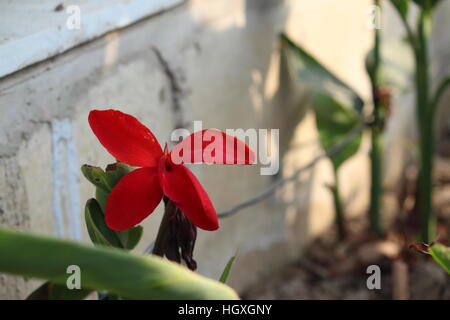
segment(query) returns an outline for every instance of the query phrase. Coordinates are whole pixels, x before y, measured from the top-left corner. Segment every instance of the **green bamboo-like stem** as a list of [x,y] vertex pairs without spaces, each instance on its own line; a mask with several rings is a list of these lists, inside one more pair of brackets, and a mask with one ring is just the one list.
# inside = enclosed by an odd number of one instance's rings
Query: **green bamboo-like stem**
[[429,30],[431,21],[431,10],[426,8],[421,10],[418,23],[417,33],[417,47],[415,51],[416,77],[416,91],[417,111],[420,139],[419,145],[420,151],[419,194],[418,198],[421,217],[421,222],[420,239],[424,242],[430,242],[434,236],[435,231],[436,219],[433,213],[432,202],[432,188],[433,166],[434,144],[434,114],[430,99],[429,88],[429,76],[428,45]]
[[330,187],[333,196],[333,200],[335,211],[335,222],[338,234],[338,236],[339,240],[343,240],[346,236],[346,232],[344,218],[344,213],[340,195],[339,184],[338,174],[336,169],[333,169],[335,181],[335,185]]
[[428,40],[430,35],[433,7],[437,4],[430,1],[427,1],[421,5],[417,28],[417,34],[414,34],[408,23],[405,15],[401,14],[401,19],[407,31],[409,41],[415,57],[415,76],[416,96],[417,114],[419,130],[420,167],[419,171],[418,202],[421,221],[420,240],[424,242],[428,242],[432,241],[435,235],[436,225],[436,218],[433,212],[432,200],[433,198],[433,160],[435,148],[434,129],[434,119],[438,102],[444,91],[450,84],[450,78],[443,79],[440,84],[435,94],[431,97],[429,82],[429,73]]
[[374,234],[378,236],[382,236],[381,217],[380,211],[381,207],[381,197],[382,193],[381,174],[381,158],[382,154],[381,139],[381,135],[380,128],[374,125],[371,128],[371,149],[370,153],[371,165],[371,178],[370,197],[369,220],[369,225],[370,231]]
[[[372,115],[373,119],[371,127],[371,149],[370,153],[371,169],[370,205],[369,212],[369,227],[371,232],[377,235],[382,235],[380,209],[382,191],[381,178],[381,167],[382,149],[381,144],[380,113],[381,102],[379,92],[379,76],[381,49],[380,31],[376,27],[374,34],[373,64],[373,68],[370,73],[370,77],[372,89],[373,109]],[[379,6],[379,0],[374,0],[375,6]]]

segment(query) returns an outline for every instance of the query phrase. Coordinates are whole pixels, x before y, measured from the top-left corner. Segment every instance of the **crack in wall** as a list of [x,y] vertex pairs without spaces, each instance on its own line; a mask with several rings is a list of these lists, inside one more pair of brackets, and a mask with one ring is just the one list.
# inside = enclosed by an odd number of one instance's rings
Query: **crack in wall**
[[176,73],[170,65],[167,59],[163,55],[161,51],[156,47],[152,46],[151,49],[154,53],[161,67],[169,82],[171,96],[172,102],[172,106],[174,115],[175,129],[180,128],[185,128],[189,125],[183,116],[183,104],[182,100],[185,95],[185,91],[182,87]]

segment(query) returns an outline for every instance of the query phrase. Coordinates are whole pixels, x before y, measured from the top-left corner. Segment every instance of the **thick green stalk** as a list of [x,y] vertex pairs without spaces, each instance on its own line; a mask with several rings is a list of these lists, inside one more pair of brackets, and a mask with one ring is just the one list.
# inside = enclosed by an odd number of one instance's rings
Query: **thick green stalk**
[[430,242],[434,236],[436,219],[433,213],[432,202],[432,189],[434,142],[434,130],[433,126],[434,120],[434,114],[430,99],[429,88],[429,78],[428,45],[429,29],[431,21],[431,10],[427,9],[423,9],[420,14],[418,26],[417,49],[415,50],[416,76],[416,89],[417,111],[420,139],[419,145],[420,151],[419,194],[418,198],[421,217],[421,226],[420,237],[423,242]]
[[[371,149],[370,153],[371,167],[370,207],[369,210],[369,227],[371,232],[377,235],[381,235],[380,207],[382,190],[381,181],[381,160],[382,156],[380,124],[380,110],[381,104],[379,90],[379,79],[380,55],[380,33],[379,29],[375,29],[374,44],[374,53],[373,68],[370,73],[370,76],[372,88],[373,110],[373,122],[371,128]],[[379,1],[375,0],[375,5],[379,6]]]
[[330,188],[332,192],[334,205],[335,209],[335,222],[338,234],[338,236],[339,240],[343,240],[346,236],[346,233],[344,219],[344,213],[340,195],[338,174],[336,169],[334,169],[335,185]]

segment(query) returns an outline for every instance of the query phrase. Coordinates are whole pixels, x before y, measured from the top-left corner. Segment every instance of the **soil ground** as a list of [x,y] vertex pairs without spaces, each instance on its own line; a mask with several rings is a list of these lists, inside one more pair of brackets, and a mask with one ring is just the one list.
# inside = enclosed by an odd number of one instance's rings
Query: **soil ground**
[[[346,220],[348,234],[344,240],[339,241],[333,228],[327,233],[316,239],[306,248],[298,261],[256,284],[241,296],[245,299],[437,299],[450,300],[450,276],[428,256],[415,248],[424,246],[416,243],[415,236],[418,231],[418,213],[415,188],[410,187],[418,182],[407,178],[404,189],[397,194],[398,210],[395,221],[386,235],[382,238],[376,238],[367,232],[366,220],[363,216]],[[434,205],[438,220],[438,241],[449,246],[450,234],[450,168],[448,158],[446,162],[439,162],[436,169],[437,181],[434,193]],[[368,290],[367,279],[373,273],[367,274],[368,265],[379,265],[381,272],[381,289]]]

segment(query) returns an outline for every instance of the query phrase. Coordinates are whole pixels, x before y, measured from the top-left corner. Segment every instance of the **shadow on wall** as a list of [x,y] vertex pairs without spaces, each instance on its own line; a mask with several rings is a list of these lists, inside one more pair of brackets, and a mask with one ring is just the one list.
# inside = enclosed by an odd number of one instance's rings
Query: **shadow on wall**
[[[178,104],[179,117],[175,123],[190,124],[192,120],[203,120],[204,127],[223,128],[280,128],[280,163],[289,148],[298,124],[305,112],[305,104],[297,88],[291,85],[285,66],[280,70],[279,59],[278,34],[283,31],[288,11],[285,2],[266,1],[236,1],[245,7],[225,10],[230,4],[225,2],[208,3],[195,1],[188,3],[195,25],[196,35],[184,44],[185,50],[175,57],[163,48],[159,51],[166,59],[168,69],[173,85],[170,93],[173,105]],[[227,259],[238,251],[240,256],[234,268],[236,277],[231,276],[231,283],[239,288],[270,272],[285,262],[290,253],[288,238],[296,237],[295,243],[303,243],[309,233],[307,219],[310,182],[313,178],[313,172],[310,177],[304,176],[300,183],[302,187],[302,199],[294,199],[285,204],[281,197],[274,197],[222,221],[220,233],[201,233],[196,250],[200,261],[199,271],[216,278]],[[206,187],[218,209],[227,208],[258,193],[272,183],[275,177],[259,176],[259,168],[200,167],[196,172]],[[289,219],[289,228],[285,227]]]
[[[245,1],[244,17],[230,17],[229,27],[225,28],[225,18],[219,21],[211,19],[208,30],[202,30],[202,52],[197,62],[200,69],[188,74],[188,78],[194,86],[190,97],[192,117],[204,120],[207,127],[226,128],[280,128],[280,151],[278,155],[281,163],[292,142],[295,130],[305,111],[305,104],[297,88],[292,85],[284,64],[280,65],[278,34],[283,30],[288,11],[285,3],[270,1]],[[277,267],[285,263],[293,252],[299,252],[299,247],[289,248],[289,240],[293,237],[297,238],[295,243],[303,243],[308,234],[307,216],[309,199],[309,183],[313,176],[302,178],[307,181],[297,182],[305,192],[301,192],[303,199],[294,199],[285,204],[282,197],[273,197],[251,208],[241,211],[233,217],[222,221],[222,232],[205,235],[197,247],[202,256],[210,258],[211,262],[203,260],[199,270],[211,276],[218,276],[217,261],[222,261],[225,265],[227,257],[234,255],[239,249],[239,256],[230,279],[232,285],[240,289],[263,275],[273,272]],[[227,208],[260,192],[282,174],[275,177],[258,176],[258,170],[219,168],[210,169],[206,168],[202,172],[210,172],[202,177],[206,181],[206,185],[214,186],[217,182],[230,180],[233,184],[225,194],[220,188],[210,188],[211,195],[218,208]],[[220,252],[210,243],[225,243]],[[206,79],[208,86],[204,92],[198,84]],[[193,15],[197,17],[203,15],[197,8]],[[209,14],[215,11],[206,7],[202,9]],[[217,74],[217,64],[221,66],[223,73]],[[228,53],[222,57],[216,53],[222,51]],[[289,229],[285,226],[289,219]],[[238,45],[229,47],[233,42]],[[302,208],[297,206],[302,201]],[[213,92],[211,97],[207,91]],[[223,93],[220,97],[216,93]],[[244,182],[238,182],[244,178]]]

